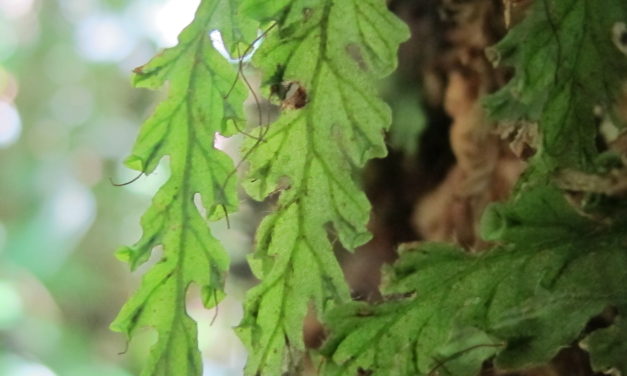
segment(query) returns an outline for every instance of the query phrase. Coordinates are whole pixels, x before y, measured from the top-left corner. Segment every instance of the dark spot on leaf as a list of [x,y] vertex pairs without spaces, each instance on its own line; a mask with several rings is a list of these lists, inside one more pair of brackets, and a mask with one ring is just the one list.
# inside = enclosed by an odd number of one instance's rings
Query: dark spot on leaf
[[277,97],[281,102],[281,107],[284,109],[299,109],[305,106],[308,101],[308,96],[307,91],[298,81],[282,81],[284,69],[284,66],[278,65],[274,75],[269,81],[270,85],[270,94]]
[[143,311],[144,306],[142,306],[136,310],[130,320],[130,321],[134,327],[137,323],[137,319],[138,321],[139,317]]
[[[264,177],[268,175],[270,171],[270,164],[267,164],[257,170],[256,175],[258,175]],[[255,178],[255,180],[258,180],[258,178]]]
[[358,64],[359,68],[363,71],[368,71],[368,67],[365,61],[361,52],[361,48],[356,44],[355,43],[351,43],[347,45],[346,46],[346,51],[351,58],[352,59]]
[[358,317],[367,317],[374,316],[374,314],[372,311],[365,309],[357,312],[356,315]]
[[306,89],[299,83],[295,81],[281,83],[282,89],[280,94],[283,94],[281,106],[284,109],[300,109],[304,107],[308,102],[308,95]]
[[281,84],[283,80],[285,69],[285,65],[281,64],[277,64],[276,68],[272,75],[271,74],[270,78],[264,83],[271,86],[271,91],[274,95],[274,89],[276,86]]
[[371,370],[366,370],[360,367],[359,367],[357,371],[357,376],[369,376],[373,374],[373,371]]
[[305,21],[309,20],[313,14],[314,10],[311,8],[306,7],[304,8],[303,9],[303,16]]

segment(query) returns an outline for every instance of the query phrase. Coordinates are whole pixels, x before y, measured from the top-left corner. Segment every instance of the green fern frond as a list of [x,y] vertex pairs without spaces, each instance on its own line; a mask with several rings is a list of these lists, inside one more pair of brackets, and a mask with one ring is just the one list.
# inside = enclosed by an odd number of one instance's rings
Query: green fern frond
[[[125,247],[118,251],[118,257],[130,263],[132,270],[146,261],[155,247],[163,246],[163,256],[146,274],[138,290],[125,305],[110,327],[131,337],[139,328],[147,326],[156,329],[159,336],[141,375],[202,375],[202,366],[197,341],[196,324],[187,314],[185,306],[187,288],[193,283],[201,288],[203,304],[210,308],[222,300],[225,275],[229,263],[227,254],[209,230],[207,220],[215,220],[238,208],[234,179],[228,179],[235,167],[228,156],[214,147],[214,134],[232,135],[237,131],[234,122],[244,118],[242,105],[247,93],[241,83],[225,98],[236,78],[236,71],[213,46],[209,33],[219,27],[228,46],[250,39],[256,28],[254,23],[239,23],[226,17],[236,2],[228,0],[203,0],[194,20],[180,35],[178,45],[162,52],[147,64],[136,69],[132,80],[136,86],[157,89],[169,81],[169,95],[142,127],[138,139],[126,164],[131,168],[146,174],[150,174],[165,156],[169,157],[171,175],[155,196],[150,207],[142,218],[143,236],[133,247]],[[200,210],[194,198],[198,195],[203,205]]]
[[[264,220],[257,234],[257,250],[250,260],[253,271],[262,283],[250,291],[247,297],[244,317],[238,331],[250,352],[246,374],[276,375],[295,371],[304,348],[302,331],[304,318],[311,302],[319,315],[334,304],[349,299],[349,292],[334,254],[329,235],[337,237],[344,247],[351,250],[371,239],[366,227],[371,206],[353,178],[356,172],[368,159],[385,156],[384,133],[391,121],[389,108],[377,97],[375,81],[395,69],[398,44],[408,38],[407,28],[386,9],[385,2],[380,0],[324,1],[297,0],[290,2],[244,2],[243,8],[261,20],[273,16],[277,25],[269,34],[253,60],[266,77],[279,78],[277,84],[291,87],[282,101],[283,110],[279,119],[260,131],[261,142],[249,141],[243,151],[250,155],[250,170],[244,186],[253,198],[261,200],[277,191],[281,192],[276,211]],[[327,224],[333,229],[333,234],[326,233]]]

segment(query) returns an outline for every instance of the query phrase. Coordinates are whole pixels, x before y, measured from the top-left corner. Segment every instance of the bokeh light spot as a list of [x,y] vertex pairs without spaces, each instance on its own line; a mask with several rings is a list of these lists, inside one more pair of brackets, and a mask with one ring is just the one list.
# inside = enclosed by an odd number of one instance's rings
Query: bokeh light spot
[[92,92],[85,87],[81,86],[64,86],[55,92],[50,101],[51,110],[56,120],[65,125],[72,126],[79,125],[85,122],[92,114],[94,106],[94,100]]
[[16,108],[12,105],[4,101],[0,101],[0,148],[7,147],[11,145],[17,141],[21,133],[22,126],[19,114]]
[[44,58],[43,70],[50,79],[55,83],[62,85],[66,85],[72,83],[76,83],[83,79],[86,73],[87,66],[82,59],[78,58],[73,45],[68,43],[58,43],[49,49]]
[[194,14],[199,4],[199,0],[169,0],[160,7],[153,18],[154,22],[153,26],[156,31],[161,43],[167,46],[172,46],[176,44],[178,35],[182,30],[186,26],[193,20]]
[[18,41],[17,36],[13,27],[9,22],[5,22],[0,18],[0,61],[7,60],[15,51],[17,47]]
[[132,34],[131,30],[122,23],[119,17],[103,15],[89,17],[79,23],[76,37],[78,46],[78,51],[88,60],[103,62],[114,62],[122,60],[132,51],[134,43],[134,38],[129,38]]
[[34,4],[34,0],[0,0],[0,12],[7,17],[14,19],[22,17],[28,14],[31,10]]
[[7,102],[12,102],[16,98],[18,90],[18,83],[15,77],[7,71],[0,66],[0,100],[3,100]]
[[13,285],[4,281],[0,281],[0,307],[3,307],[0,311],[0,329],[3,330],[10,329],[18,321],[22,314],[22,300],[19,294]]
[[68,234],[72,234],[80,231],[90,224],[95,214],[95,201],[90,191],[81,185],[75,183],[69,184],[54,197],[52,204],[52,220],[56,227],[59,233]]

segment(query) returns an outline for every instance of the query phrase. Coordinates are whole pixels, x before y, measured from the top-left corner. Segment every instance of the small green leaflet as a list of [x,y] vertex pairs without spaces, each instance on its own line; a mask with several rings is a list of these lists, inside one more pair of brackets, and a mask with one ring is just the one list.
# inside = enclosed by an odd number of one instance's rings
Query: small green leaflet
[[383,133],[391,122],[389,108],[378,98],[374,81],[390,73],[395,68],[398,45],[408,38],[408,30],[386,7],[383,0],[296,0],[291,2],[245,1],[242,10],[262,21],[274,16],[279,27],[271,31],[253,59],[266,77],[278,78],[278,83],[291,83],[303,91],[306,101],[302,108],[285,109],[277,121],[260,130],[261,143],[251,139],[243,150],[249,155],[250,169],[245,188],[253,198],[260,200],[276,192],[281,192],[277,210],[264,220],[257,233],[257,249],[250,261],[253,272],[263,282],[247,294],[245,315],[237,331],[250,352],[246,371],[248,375],[298,374],[297,367],[305,347],[303,341],[303,319],[311,303],[319,315],[334,304],[349,299],[349,292],[334,254],[327,229],[351,251],[371,238],[366,228],[370,209],[367,199],[354,180],[355,172],[369,159],[386,155]]
[[227,155],[213,147],[215,132],[230,136],[237,131],[233,122],[244,118],[242,104],[248,94],[243,86],[239,83],[225,101],[225,97],[236,77],[236,70],[213,48],[209,33],[217,27],[221,29],[228,48],[232,50],[237,42],[254,38],[255,23],[244,23],[232,17],[235,13],[231,9],[238,2],[230,0],[203,0],[194,20],[180,35],[178,45],[164,51],[145,65],[136,69],[133,81],[136,86],[157,89],[169,80],[169,95],[142,127],[132,153],[126,163],[129,167],[147,174],[153,171],[163,157],[170,156],[171,177],[160,189],[142,219],[143,236],[132,248],[124,247],[117,253],[120,258],[129,262],[132,270],[146,261],[155,247],[163,246],[163,255],[159,261],[144,277],[139,289],[125,305],[110,327],[131,337],[137,329],[147,326],[155,328],[159,335],[141,375],[202,375],[202,365],[197,342],[196,325],[186,312],[185,306],[187,289],[192,282],[200,286],[205,307],[215,306],[223,296],[223,284],[229,260],[222,247],[209,231],[207,220],[196,205],[194,196],[198,195],[208,218],[215,220],[237,209],[237,202],[234,178],[227,181],[235,167]]
[[[359,370],[372,375],[426,375],[437,368],[439,375],[469,376],[477,374],[483,361],[496,354],[495,365],[508,369],[522,368],[546,362],[561,348],[578,339],[590,318],[601,313],[608,306],[618,307],[619,315],[627,314],[627,248],[626,213],[610,224],[604,224],[581,217],[568,204],[558,189],[542,186],[522,190],[511,203],[494,205],[483,225],[484,236],[504,244],[477,256],[450,245],[428,243],[405,248],[397,262],[387,273],[386,301],[377,305],[354,302],[335,308],[324,320],[330,327],[331,337],[322,350],[329,358],[325,371],[330,375],[355,375]],[[625,354],[620,350],[609,352],[603,351],[625,331],[619,322],[619,326],[595,332],[589,338],[589,348],[601,350],[591,355],[600,368],[624,367]]]
[[627,326],[625,323],[625,316],[617,318],[617,322],[607,328],[600,329],[594,332],[585,339],[581,344],[583,348],[589,352],[593,370],[611,375],[617,375],[616,370],[621,375],[627,375]]
[[549,169],[557,167],[592,171],[597,153],[596,140],[595,105],[611,114],[615,95],[621,84],[627,77],[627,58],[616,43],[616,26],[627,22],[627,2],[623,0],[592,1],[588,0],[539,0],[534,2],[530,13],[523,22],[510,31],[506,37],[492,49],[491,54],[496,63],[515,67],[515,76],[504,88],[487,98],[488,110],[497,120],[538,122],[542,133],[541,157]]

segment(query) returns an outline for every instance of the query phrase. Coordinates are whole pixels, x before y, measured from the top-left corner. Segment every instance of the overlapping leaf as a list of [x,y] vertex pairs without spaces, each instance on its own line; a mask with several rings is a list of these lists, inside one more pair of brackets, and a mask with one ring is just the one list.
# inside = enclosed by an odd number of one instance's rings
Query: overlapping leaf
[[595,106],[611,113],[616,91],[627,77],[627,56],[621,51],[620,26],[627,22],[627,2],[620,0],[594,1],[583,0],[537,0],[532,6],[529,16],[512,30],[491,52],[496,61],[515,68],[514,78],[502,89],[488,98],[487,104],[492,115],[501,120],[538,122],[543,136],[541,155],[549,168],[559,167],[592,170],[597,152],[595,140],[597,133],[595,121]]
[[[548,361],[561,347],[569,345],[580,336],[590,318],[600,313],[608,306],[619,307],[619,315],[627,312],[627,294],[624,287],[627,282],[627,236],[624,219],[608,224],[602,224],[583,218],[570,208],[557,189],[537,187],[520,193],[519,198],[512,203],[495,207],[484,224],[484,236],[505,243],[484,254],[473,255],[449,245],[427,244],[411,247],[405,251],[389,273],[387,291],[389,300],[378,305],[355,303],[336,308],[327,319],[332,334],[323,351],[331,358],[326,369],[329,375],[354,375],[359,371],[374,375],[425,375],[436,368],[441,375],[474,376],[484,360],[495,354],[497,367],[520,368]],[[610,357],[598,361],[605,367],[622,366],[623,355],[616,351]],[[615,333],[604,341],[599,333],[590,341],[597,348],[617,340]]]
[[592,365],[592,368],[596,371],[612,375],[617,374],[623,375],[627,374],[627,327],[625,324],[625,306],[622,312],[623,316],[618,318],[616,323],[607,328],[600,329],[594,332],[585,339],[582,344],[583,348],[589,351]]
[[228,136],[236,131],[233,121],[243,118],[242,105],[246,95],[245,89],[239,83],[230,94],[228,101],[224,99],[236,77],[236,70],[213,48],[209,33],[217,25],[225,31],[225,39],[230,46],[254,30],[255,26],[239,23],[228,10],[237,2],[226,0],[203,0],[194,20],[181,34],[177,46],[166,50],[145,65],[135,70],[134,80],[135,86],[156,89],[169,80],[169,96],[142,127],[131,156],[127,160],[128,166],[143,173],[151,173],[165,155],[169,156],[171,176],[154,197],[152,204],[142,218],[143,236],[132,248],[126,247],[117,252],[119,257],[129,262],[132,270],[147,260],[155,247],[163,246],[163,255],[157,264],[146,274],[138,291],[125,305],[112,325],[112,329],[131,336],[139,328],[146,326],[155,328],[158,333],[158,342],[152,347],[149,360],[141,375],[202,375],[202,366],[196,338],[196,326],[184,309],[188,285],[195,283],[201,287],[203,302],[208,307],[215,305],[221,299],[225,272],[228,266],[228,258],[221,245],[211,234],[194,198],[199,197],[207,216],[216,219],[236,209],[237,201],[233,178],[227,181],[234,167],[229,157],[214,148],[214,136],[217,131]]
[[303,348],[302,322],[311,301],[319,314],[333,303],[347,299],[349,295],[326,230],[327,225],[346,248],[353,249],[371,238],[366,228],[369,215],[369,203],[352,176],[370,158],[384,156],[386,152],[383,135],[390,123],[390,110],[377,96],[373,81],[391,72],[396,64],[396,53],[399,43],[407,38],[407,29],[386,8],[382,0],[296,0],[291,2],[244,2],[247,11],[261,19],[278,15],[278,26],[271,31],[254,60],[267,78],[272,77],[278,85],[288,85],[296,89],[296,94],[289,94],[284,103],[294,99],[290,95],[299,95],[302,103],[296,106],[286,106],[279,120],[260,132],[261,142],[251,140],[245,148],[250,155],[250,173],[245,188],[255,199],[263,199],[277,190],[281,192],[277,210],[265,219],[257,234],[257,249],[250,262],[255,274],[263,282],[248,293],[244,319],[238,329],[250,352],[247,374],[277,375],[286,371],[293,372]]

